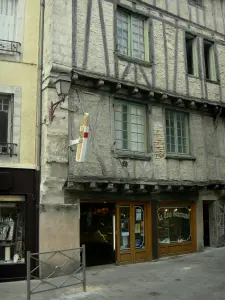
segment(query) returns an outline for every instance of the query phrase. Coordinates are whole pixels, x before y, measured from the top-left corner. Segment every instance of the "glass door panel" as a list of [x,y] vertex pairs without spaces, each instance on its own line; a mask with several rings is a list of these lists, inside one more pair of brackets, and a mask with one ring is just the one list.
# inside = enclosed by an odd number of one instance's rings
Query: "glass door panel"
[[145,206],[143,205],[135,205],[135,214],[134,218],[135,224],[135,245],[136,249],[144,249],[145,247],[145,210]]
[[121,206],[119,207],[120,223],[120,250],[129,250],[130,248],[130,206]]

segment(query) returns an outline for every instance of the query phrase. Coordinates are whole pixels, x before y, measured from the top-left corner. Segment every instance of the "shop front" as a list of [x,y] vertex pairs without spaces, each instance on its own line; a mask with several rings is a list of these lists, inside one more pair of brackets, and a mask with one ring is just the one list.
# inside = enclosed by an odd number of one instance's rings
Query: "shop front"
[[0,188],[0,281],[20,280],[26,278],[26,254],[27,250],[34,251],[37,249],[37,234],[36,230],[37,228],[35,188],[35,173],[31,170],[14,170],[13,171],[9,170],[5,170],[4,172],[0,172],[0,181],[1,179]]
[[81,202],[80,233],[80,244],[86,244],[86,257],[88,266],[114,263],[119,264],[143,262],[151,259],[151,209],[150,202],[132,202],[126,201],[122,202],[118,201],[115,202],[111,201],[87,202]]
[[157,212],[158,216],[158,245],[159,257],[173,255],[195,252],[196,250],[196,204],[189,202],[163,202],[159,203]]

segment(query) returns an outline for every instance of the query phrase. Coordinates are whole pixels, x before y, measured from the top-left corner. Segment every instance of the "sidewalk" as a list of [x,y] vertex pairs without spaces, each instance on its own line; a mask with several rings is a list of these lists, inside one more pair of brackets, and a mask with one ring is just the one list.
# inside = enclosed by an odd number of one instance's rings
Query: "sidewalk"
[[[225,248],[216,249],[210,248],[204,252],[183,256],[179,256],[162,259],[152,262],[120,266],[111,265],[95,267],[87,269],[87,293],[82,293],[82,287],[71,287],[42,293],[31,296],[31,300],[63,300],[90,299],[94,300],[113,299],[128,299],[149,300],[153,299],[168,300],[183,300],[185,299],[198,300],[202,299],[207,300],[225,300]],[[0,299],[9,300],[26,300],[26,282],[16,282],[0,284]]]

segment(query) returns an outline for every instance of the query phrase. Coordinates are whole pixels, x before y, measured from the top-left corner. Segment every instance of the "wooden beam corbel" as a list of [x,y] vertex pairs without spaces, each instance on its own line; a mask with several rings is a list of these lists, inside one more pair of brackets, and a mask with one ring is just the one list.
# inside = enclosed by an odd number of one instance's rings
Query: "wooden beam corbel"
[[155,192],[159,192],[159,186],[158,185],[154,185],[153,190],[151,191]]
[[160,101],[164,104],[171,104],[171,100],[167,95],[163,94],[161,97]]
[[90,190],[95,191],[101,191],[101,189],[99,188],[97,183],[95,182],[90,182],[89,187]]
[[155,93],[152,91],[151,90],[148,94],[148,96],[147,96],[150,101],[156,101],[155,97]]
[[135,87],[132,89],[132,93],[133,95],[138,93],[139,91],[137,87]]
[[144,184],[140,184],[137,188],[136,191],[139,193],[146,193],[147,191]]
[[124,192],[127,193],[132,193],[133,191],[130,185],[131,184],[124,184],[123,189]]
[[99,88],[105,85],[103,84],[105,83],[104,80],[100,79],[97,81],[96,87]]
[[175,105],[180,107],[184,107],[184,102],[180,97],[175,103]]
[[208,112],[208,104],[204,103],[201,107],[202,110],[206,112],[207,110]]
[[116,91],[120,90],[122,87],[121,83],[117,83],[116,86]]
[[179,189],[179,191],[184,191],[184,187],[182,186],[180,186]]
[[73,82],[78,80],[79,79],[79,75],[75,72],[73,72],[71,78],[71,79]]
[[161,99],[160,99],[162,102],[166,102],[168,100],[168,96],[165,94],[164,93],[161,97]]
[[115,192],[117,191],[117,189],[116,185],[112,183],[108,183],[106,186],[105,191],[112,192],[110,193]]
[[189,104],[190,108],[195,109],[196,109],[196,105],[195,101],[191,101],[190,106]]
[[170,185],[168,185],[166,189],[167,192],[171,192],[172,190],[172,186]]

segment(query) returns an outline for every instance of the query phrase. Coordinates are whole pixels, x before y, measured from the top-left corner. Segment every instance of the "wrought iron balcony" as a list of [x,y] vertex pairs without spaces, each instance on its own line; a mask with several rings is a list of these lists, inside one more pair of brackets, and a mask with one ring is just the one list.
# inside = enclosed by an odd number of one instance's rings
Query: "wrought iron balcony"
[[3,52],[16,53],[20,53],[20,48],[21,44],[18,42],[13,41],[3,40],[0,39],[0,53]]
[[16,153],[17,148],[17,144],[13,143],[0,143],[0,155],[7,155],[11,157],[13,156],[17,156],[17,151]]

